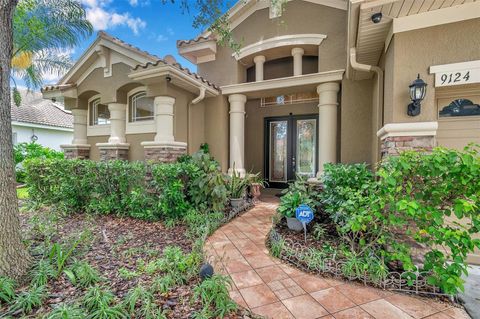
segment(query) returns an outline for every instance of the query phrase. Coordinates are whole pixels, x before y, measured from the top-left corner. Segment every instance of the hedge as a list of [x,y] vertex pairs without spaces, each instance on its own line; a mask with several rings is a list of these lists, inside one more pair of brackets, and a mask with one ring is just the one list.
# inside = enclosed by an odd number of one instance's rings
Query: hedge
[[114,214],[120,216],[128,216],[150,220],[162,218],[179,218],[192,208],[199,209],[206,212],[224,210],[227,200],[226,181],[217,162],[212,159],[209,154],[199,151],[191,157],[184,157],[181,162],[166,164],[150,164],[142,162],[113,161],[99,162],[83,160],[48,159],[31,159],[26,164],[26,179],[29,190],[31,203],[39,205],[51,205],[69,212],[85,212],[103,214]]

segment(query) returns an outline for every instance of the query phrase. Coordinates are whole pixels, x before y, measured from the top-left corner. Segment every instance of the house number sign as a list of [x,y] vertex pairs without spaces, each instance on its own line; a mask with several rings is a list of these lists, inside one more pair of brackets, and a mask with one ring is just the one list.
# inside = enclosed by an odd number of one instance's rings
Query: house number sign
[[430,73],[435,73],[435,87],[439,87],[461,85],[467,84],[480,83],[480,61],[473,61],[469,62],[456,63],[447,65],[432,66],[430,69]]

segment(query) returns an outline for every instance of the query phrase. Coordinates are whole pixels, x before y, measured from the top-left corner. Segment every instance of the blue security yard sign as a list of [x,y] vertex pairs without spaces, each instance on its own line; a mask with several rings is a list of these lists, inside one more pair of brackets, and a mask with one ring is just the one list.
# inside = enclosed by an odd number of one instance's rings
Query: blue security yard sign
[[307,205],[306,204],[302,204],[297,208],[296,209],[296,218],[301,222],[307,224],[313,220],[314,216],[312,209]]
[[304,230],[304,234],[305,242],[306,244],[306,234],[307,230],[305,225],[309,223],[313,220],[314,216],[313,210],[307,205],[305,204],[301,204],[300,206],[296,208],[296,219],[300,221],[302,223]]

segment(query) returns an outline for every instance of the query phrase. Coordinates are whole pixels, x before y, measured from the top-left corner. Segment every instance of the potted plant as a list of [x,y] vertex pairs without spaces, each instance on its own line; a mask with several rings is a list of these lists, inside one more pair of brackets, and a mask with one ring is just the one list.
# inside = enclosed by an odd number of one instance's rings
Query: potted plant
[[281,197],[281,201],[279,207],[277,208],[277,212],[286,218],[288,228],[295,231],[299,231],[303,230],[303,226],[301,222],[296,219],[296,210],[301,204],[305,204],[311,206],[313,202],[306,194],[301,192],[297,190],[293,190],[286,193]]
[[261,188],[264,188],[267,184],[264,180],[264,179],[260,177],[260,173],[252,174],[253,173],[249,174],[249,192],[251,196],[256,201],[261,194]]
[[249,182],[247,178],[241,178],[239,174],[234,170],[231,177],[230,176],[229,182],[227,186],[231,197],[230,202],[234,209],[241,207],[244,201],[246,189]]

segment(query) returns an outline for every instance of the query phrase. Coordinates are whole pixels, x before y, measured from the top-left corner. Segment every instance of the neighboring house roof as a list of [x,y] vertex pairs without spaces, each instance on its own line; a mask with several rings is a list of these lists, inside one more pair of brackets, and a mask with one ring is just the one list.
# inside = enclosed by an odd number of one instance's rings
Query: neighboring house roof
[[22,101],[20,106],[16,106],[12,98],[11,109],[11,115],[12,121],[26,123],[56,127],[67,128],[73,129],[73,117],[71,113],[64,110],[62,104],[48,100],[42,98],[42,94],[38,92],[29,92],[21,90],[20,93],[22,97]]

